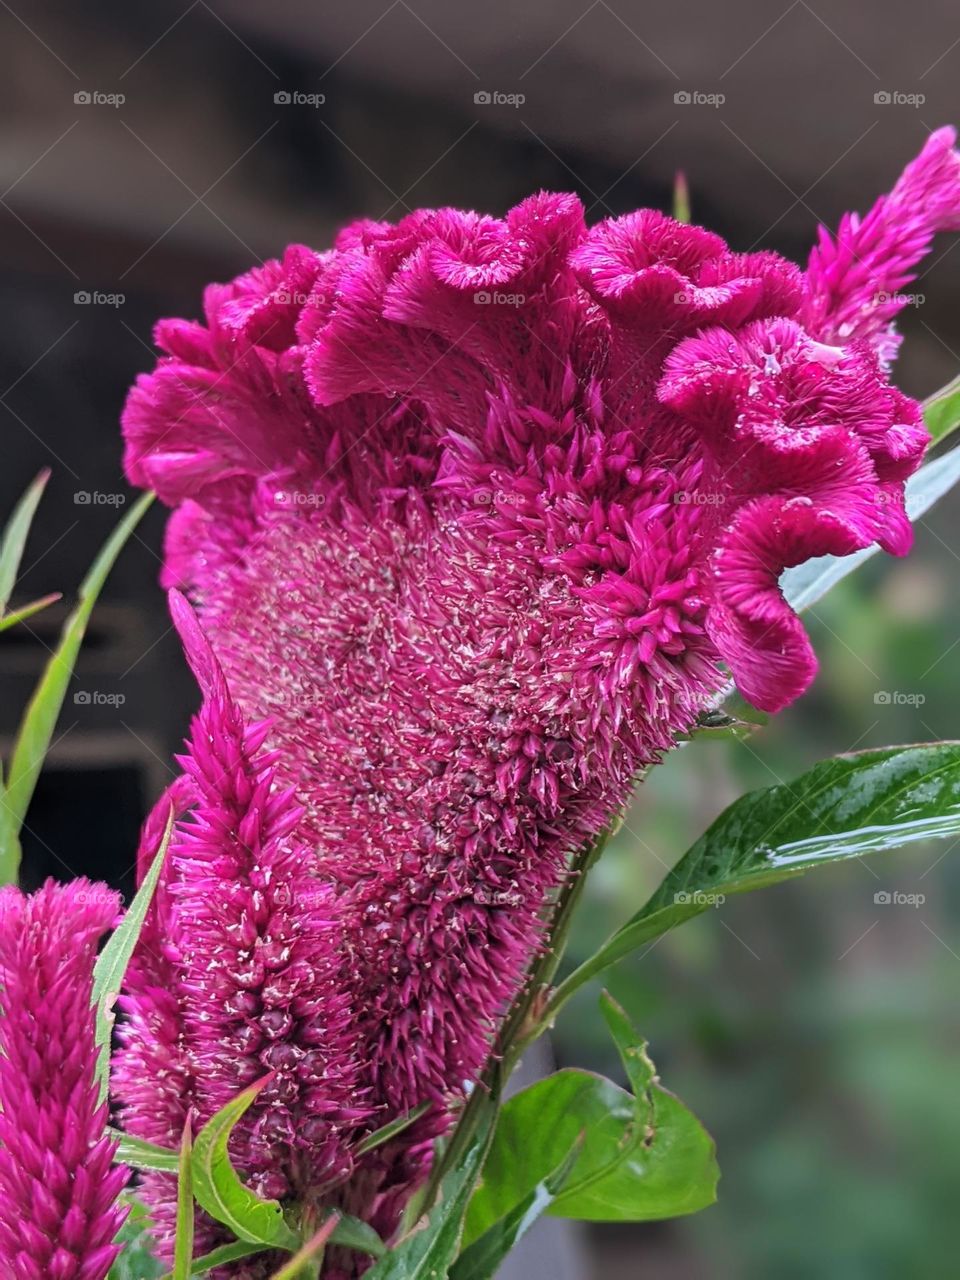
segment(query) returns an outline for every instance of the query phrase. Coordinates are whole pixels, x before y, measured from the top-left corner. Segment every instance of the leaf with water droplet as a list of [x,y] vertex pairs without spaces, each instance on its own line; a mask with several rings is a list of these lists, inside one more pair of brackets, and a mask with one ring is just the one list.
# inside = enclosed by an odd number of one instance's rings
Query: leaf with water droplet
[[547,1023],[579,987],[630,953],[681,923],[723,903],[726,897],[800,876],[812,868],[916,842],[960,836],[960,742],[946,742],[877,750],[840,756],[821,762],[795,781],[748,793],[728,808],[680,860],[645,906],[559,986],[548,1004],[544,1019]]

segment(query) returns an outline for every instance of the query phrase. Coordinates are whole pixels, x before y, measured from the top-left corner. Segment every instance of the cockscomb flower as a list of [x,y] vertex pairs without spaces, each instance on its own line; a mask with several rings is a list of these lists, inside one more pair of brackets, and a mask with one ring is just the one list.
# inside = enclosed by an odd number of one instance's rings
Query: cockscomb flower
[[[331,930],[331,886],[319,879],[308,849],[295,834],[302,812],[289,787],[276,787],[271,753],[261,750],[268,727],[247,725],[228,691],[221,670],[186,601],[174,591],[170,607],[204,696],[182,764],[185,779],[163,803],[183,812],[175,823],[168,868],[147,923],[121,1005],[127,1016],[112,1079],[128,1131],[169,1146],[187,1117],[198,1127],[247,1086],[270,1076],[231,1136],[231,1156],[258,1194],[304,1203],[345,1178],[352,1167],[343,1134],[367,1116],[344,1028],[349,1025],[347,994],[335,985],[339,963]],[[150,1174],[142,1192],[155,1217],[161,1252],[171,1251],[175,1179]],[[158,846],[160,805],[143,832],[145,860]],[[202,1240],[208,1246],[214,1239],[212,1224],[201,1218]],[[158,1093],[153,1083],[158,1073],[164,1086]]]
[[127,1169],[113,1164],[117,1144],[106,1135],[107,1110],[95,1076],[97,1050],[94,1037],[93,972],[99,939],[114,922],[120,908],[120,897],[106,886],[79,879],[65,886],[49,881],[29,897],[12,887],[0,889],[0,1271],[7,1280],[103,1280],[120,1250],[113,1241],[127,1213],[116,1202],[129,1177]]
[[891,323],[894,317],[914,300],[904,290],[915,277],[914,268],[928,252],[935,232],[960,229],[960,158],[955,148],[955,130],[943,127],[932,134],[918,157],[908,165],[890,193],[878,200],[863,219],[853,212],[844,216],[835,239],[821,226],[818,245],[810,254],[803,319],[808,329],[823,341],[847,344],[860,338],[871,346],[886,367],[893,361],[900,341]]
[[[845,222],[834,258],[825,237],[806,274],[774,253],[735,254],[719,237],[648,210],[588,227],[575,196],[536,194],[500,219],[448,209],[416,211],[395,224],[357,222],[324,254],[302,247],[204,295],[204,322],[163,320],[155,336],[166,357],[133,388],[124,415],[127,475],[172,505],[164,579],[189,593],[243,715],[270,721],[262,739],[277,780],[303,807],[289,834],[333,895],[361,1080],[382,1120],[431,1098],[441,1107],[474,1077],[541,936],[544,904],[581,848],[625,801],[637,773],[687,732],[723,685],[725,664],[759,707],[779,710],[809,685],[816,667],[804,630],[777,587],[783,567],[877,542],[899,554],[910,545],[902,490],[926,443],[916,405],[890,387],[880,362],[870,272],[883,290],[904,279],[936,230],[960,219],[960,183],[952,133],[942,130],[863,223]],[[378,1193],[387,1199],[404,1174],[388,1170]]]

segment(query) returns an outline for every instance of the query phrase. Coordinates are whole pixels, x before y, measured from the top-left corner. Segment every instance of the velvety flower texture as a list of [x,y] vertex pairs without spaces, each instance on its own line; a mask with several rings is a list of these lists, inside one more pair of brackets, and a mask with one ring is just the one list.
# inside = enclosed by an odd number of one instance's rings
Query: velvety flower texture
[[[182,763],[185,777],[160,801],[145,830],[141,855],[146,865],[156,855],[169,812],[191,811],[177,823],[161,885],[127,980],[121,1007],[128,1016],[114,1062],[114,1090],[123,1105],[128,1130],[167,1147],[176,1146],[188,1117],[197,1128],[247,1086],[270,1077],[233,1133],[231,1153],[259,1194],[308,1202],[350,1172],[338,1133],[366,1117],[351,1043],[344,1038],[346,993],[336,987],[339,963],[331,933],[330,886],[319,879],[308,848],[295,833],[302,811],[290,788],[277,787],[272,753],[262,750],[266,725],[247,726],[227,689],[222,672],[185,599],[172,592],[171,609],[204,696]],[[172,1253],[176,1185],[171,1175],[147,1174],[143,1191],[154,1215],[161,1252]],[[216,1243],[217,1231],[204,1215],[198,1215],[199,1237],[204,1250]]]
[[107,1106],[100,1103],[95,1074],[94,1012],[91,1006],[93,970],[99,939],[114,922],[120,907],[119,896],[106,886],[79,879],[65,886],[49,881],[29,897],[12,887],[0,889],[0,1272],[6,1280],[103,1280],[120,1249],[112,1243],[127,1213],[115,1203],[129,1176],[126,1168],[112,1166],[117,1144],[106,1137]]
[[[562,879],[570,857],[624,803],[636,774],[688,730],[722,685],[725,665],[753,703],[775,711],[804,691],[816,671],[808,638],[777,587],[783,567],[877,542],[900,555],[911,542],[902,491],[926,444],[918,407],[887,382],[891,324],[912,269],[935,232],[960,220],[960,166],[951,130],[941,130],[865,219],[846,218],[835,241],[824,232],[806,274],[774,253],[735,254],[717,236],[647,209],[588,227],[574,196],[535,194],[501,219],[449,209],[416,211],[396,224],[357,222],[324,254],[302,247],[204,295],[204,322],[163,320],[155,336],[166,357],[132,390],[124,417],[127,475],[173,506],[164,576],[193,599],[239,711],[255,721],[276,785],[297,798],[283,875],[292,877],[297,855],[329,890],[339,938],[340,987],[351,1013],[344,1032],[316,1005],[317,1025],[351,1043],[373,1125],[430,1098],[443,1105],[478,1073],[496,1022],[539,942],[544,902]],[[388,1212],[411,1169],[381,1167],[355,1196]]]

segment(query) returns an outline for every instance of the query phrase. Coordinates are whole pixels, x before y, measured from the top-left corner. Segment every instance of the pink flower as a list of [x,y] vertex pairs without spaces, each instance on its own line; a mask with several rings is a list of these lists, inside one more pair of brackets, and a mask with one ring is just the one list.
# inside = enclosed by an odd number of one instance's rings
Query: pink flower
[[931,134],[920,154],[906,168],[889,195],[881,197],[862,220],[854,212],[844,216],[835,239],[821,226],[818,246],[811,252],[807,274],[806,299],[802,314],[807,328],[814,336],[826,342],[849,343],[858,339],[866,340],[887,367],[893,361],[900,341],[890,321],[911,301],[902,290],[915,278],[914,267],[928,253],[935,232],[960,229],[960,158],[954,146],[957,136],[952,128],[942,128]]
[[112,1166],[117,1144],[106,1137],[107,1106],[99,1101],[92,1001],[93,969],[99,939],[117,918],[120,897],[105,886],[80,879],[64,886],[49,880],[30,897],[10,886],[0,890],[0,1239],[0,1270],[8,1280],[103,1280],[120,1248],[112,1243],[127,1213],[116,1202],[129,1177],[126,1168]]
[[[784,566],[878,542],[898,554],[910,546],[901,493],[926,443],[916,406],[888,384],[875,353],[876,319],[851,240],[831,268],[825,239],[807,276],[773,253],[733,254],[719,237],[647,210],[586,228],[575,197],[540,193],[498,219],[447,209],[415,212],[396,225],[358,222],[324,255],[302,248],[204,296],[205,323],[162,321],[156,333],[166,358],[132,390],[124,417],[127,474],[172,505],[164,580],[188,590],[243,716],[270,721],[261,738],[277,780],[303,806],[288,835],[332,894],[364,1088],[389,1116],[431,1098],[441,1105],[474,1077],[541,936],[542,910],[576,850],[625,802],[637,773],[688,730],[722,685],[724,662],[757,705],[775,711],[804,691],[816,671],[809,641],[776,585]],[[953,136],[941,133],[861,226],[882,288],[904,278],[935,230],[960,218]],[[380,1183],[384,1204],[404,1177],[394,1169]]]
[[[270,754],[261,750],[267,726],[247,727],[228,691],[221,672],[186,600],[172,592],[171,608],[204,698],[183,763],[185,778],[165,800],[166,812],[192,806],[177,823],[169,863],[125,985],[122,1048],[114,1063],[114,1091],[123,1105],[125,1127],[136,1135],[173,1146],[188,1115],[198,1127],[249,1084],[272,1076],[231,1136],[231,1156],[259,1194],[302,1202],[343,1180],[352,1167],[342,1134],[369,1113],[358,1100],[357,1069],[342,1029],[348,1024],[347,994],[336,989],[338,959],[331,932],[330,890],[312,867],[308,849],[294,833],[303,812],[288,788],[277,788]],[[149,1175],[142,1190],[157,1222],[160,1249],[171,1252],[176,1182],[170,1176]],[[144,862],[152,857],[160,841],[160,806],[143,832]],[[201,1218],[203,1248],[211,1247],[216,1236],[212,1224]]]

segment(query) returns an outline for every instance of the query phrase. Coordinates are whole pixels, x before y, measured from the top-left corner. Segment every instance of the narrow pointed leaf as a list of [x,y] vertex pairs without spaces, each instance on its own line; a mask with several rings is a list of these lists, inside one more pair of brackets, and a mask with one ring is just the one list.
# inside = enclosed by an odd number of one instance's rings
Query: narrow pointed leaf
[[66,693],[90,616],[103,585],[120,552],[153,499],[153,494],[145,494],[131,509],[105,544],[79,589],[77,605],[65,623],[57,649],[52,655],[20,723],[9,767],[6,789],[0,809],[0,884],[15,882],[20,860],[19,835]]
[[61,593],[51,593],[3,615],[0,619],[0,633],[15,625],[23,622],[62,598]]
[[332,1243],[378,1258],[386,1254],[387,1248],[380,1236],[372,1226],[353,1216],[341,1213],[330,1237]]
[[196,1200],[210,1215],[230,1228],[239,1239],[252,1243],[296,1250],[301,1243],[285,1223],[280,1203],[274,1200],[263,1200],[244,1185],[229,1160],[228,1141],[233,1128],[271,1077],[267,1076],[240,1093],[209,1120],[196,1136],[192,1160],[193,1190]]
[[[191,1277],[206,1274],[217,1267],[264,1252],[264,1246],[243,1241],[238,1241],[219,1247],[192,1261],[189,1273]],[[172,1276],[167,1275],[163,1280],[172,1280]]]
[[631,1088],[636,1098],[642,1098],[656,1078],[656,1069],[648,1054],[646,1043],[638,1037],[625,1011],[608,993],[603,992],[600,1003],[602,1013],[613,1038]]
[[823,761],[793,782],[748,793],[728,808],[687,852],[643,908],[556,989],[544,1018],[550,1020],[575,990],[632,951],[647,944],[676,925],[722,903],[724,897],[800,876],[814,867],[930,839],[960,836],[960,742],[947,742],[861,752]]
[[400,1134],[430,1109],[431,1104],[427,1102],[408,1112],[366,1136],[356,1147],[356,1155],[366,1154]]
[[116,1162],[140,1169],[168,1172],[177,1172],[179,1165],[179,1156],[177,1151],[168,1149],[117,1130],[109,1130],[109,1136],[118,1142]]
[[109,1052],[114,1018],[113,1007],[139,936],[163,866],[173,827],[174,815],[171,809],[160,846],[151,866],[118,928],[113,932],[97,958],[95,965],[92,998],[96,1008],[96,1043],[98,1048],[97,1075],[100,1085],[101,1100],[106,1098],[109,1085]]
[[20,500],[5,528],[0,543],[0,613],[4,613],[14,587],[32,522],[50,475],[49,469],[44,469],[35,479]]
[[424,1219],[414,1225],[409,1233],[365,1274],[365,1280],[435,1280],[446,1276],[458,1252],[468,1203],[486,1156],[492,1136],[497,1110],[497,1101],[491,1096],[480,1114],[472,1140],[464,1155],[443,1179],[438,1200]]
[[931,436],[932,444],[940,442],[960,426],[960,376],[923,402],[924,421]]
[[467,1247],[454,1264],[449,1274],[451,1280],[493,1280],[505,1258],[536,1221],[549,1209],[567,1179],[582,1146],[584,1135],[580,1134],[561,1164],[547,1177],[541,1181],[507,1214]]
[[189,1280],[193,1255],[195,1220],[191,1165],[192,1142],[189,1118],[184,1127],[178,1165],[177,1206],[173,1266],[171,1280]]

